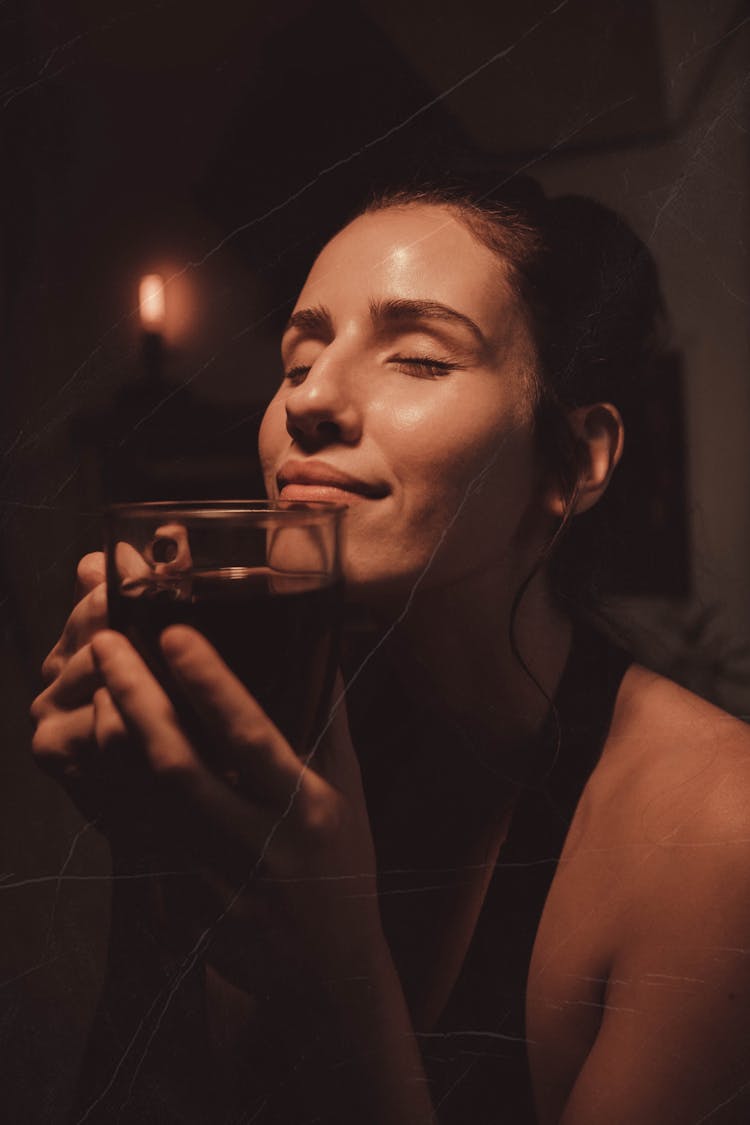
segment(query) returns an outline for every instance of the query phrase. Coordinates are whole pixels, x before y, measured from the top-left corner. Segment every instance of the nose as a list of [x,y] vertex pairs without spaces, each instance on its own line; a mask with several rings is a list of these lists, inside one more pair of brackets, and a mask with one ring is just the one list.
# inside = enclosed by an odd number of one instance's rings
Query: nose
[[362,411],[351,377],[351,364],[326,352],[318,358],[301,380],[288,395],[286,401],[286,428],[293,440],[303,448],[312,451],[331,444],[356,444],[362,436]]

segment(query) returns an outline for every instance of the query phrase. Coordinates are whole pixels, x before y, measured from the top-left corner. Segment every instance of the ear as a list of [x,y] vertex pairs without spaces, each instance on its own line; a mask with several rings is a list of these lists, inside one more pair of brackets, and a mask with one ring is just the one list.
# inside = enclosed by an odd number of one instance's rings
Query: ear
[[[577,515],[590,509],[602,496],[621,457],[624,445],[624,428],[621,416],[617,408],[608,403],[598,403],[571,410],[566,416],[573,442],[576,448],[578,472],[572,514]],[[547,493],[547,506],[550,513],[560,518],[565,515],[569,501],[558,485]]]

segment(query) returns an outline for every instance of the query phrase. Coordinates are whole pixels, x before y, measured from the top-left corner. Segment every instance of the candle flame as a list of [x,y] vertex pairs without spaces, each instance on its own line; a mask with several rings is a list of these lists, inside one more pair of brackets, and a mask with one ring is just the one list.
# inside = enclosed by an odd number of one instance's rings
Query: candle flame
[[139,289],[139,307],[141,323],[145,331],[158,332],[163,329],[165,320],[165,304],[164,285],[162,277],[157,274],[148,274],[141,279]]

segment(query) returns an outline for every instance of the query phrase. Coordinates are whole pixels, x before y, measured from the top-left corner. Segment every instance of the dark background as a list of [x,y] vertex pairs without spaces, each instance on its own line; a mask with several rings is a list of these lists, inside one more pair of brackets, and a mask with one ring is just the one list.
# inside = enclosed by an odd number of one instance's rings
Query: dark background
[[[650,247],[660,267],[680,361],[644,406],[644,424],[632,438],[642,457],[628,479],[632,505],[613,596],[647,660],[738,714],[750,714],[747,643],[750,632],[750,386],[748,380],[750,7],[735,0],[534,0],[526,4],[379,0],[269,5],[235,0],[0,0],[0,273],[3,477],[0,594],[3,815],[0,830],[0,1048],[9,1121],[56,1122],[65,1111],[102,970],[108,912],[107,852],[58,791],[28,760],[28,712],[39,665],[67,615],[77,557],[99,546],[98,509],[107,496],[249,495],[261,491],[254,446],[260,413],[278,378],[277,333],[314,251],[367,187],[410,166],[416,152],[439,158],[454,144],[472,145],[538,177],[549,191],[589,193],[623,213]],[[138,278],[154,270],[167,279],[163,364],[148,370],[137,312]]]

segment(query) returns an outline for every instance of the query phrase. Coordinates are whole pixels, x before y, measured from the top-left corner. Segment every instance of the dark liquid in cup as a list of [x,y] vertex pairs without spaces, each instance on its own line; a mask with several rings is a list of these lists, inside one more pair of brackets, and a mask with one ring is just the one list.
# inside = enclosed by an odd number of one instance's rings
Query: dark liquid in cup
[[299,753],[310,748],[328,716],[337,655],[342,598],[341,584],[316,575],[287,577],[275,575],[262,568],[234,567],[180,575],[153,575],[128,581],[108,592],[110,625],[129,639],[165,687],[183,716],[190,711],[189,699],[172,682],[160,653],[158,638],[164,629],[173,624],[186,624],[202,632]]

